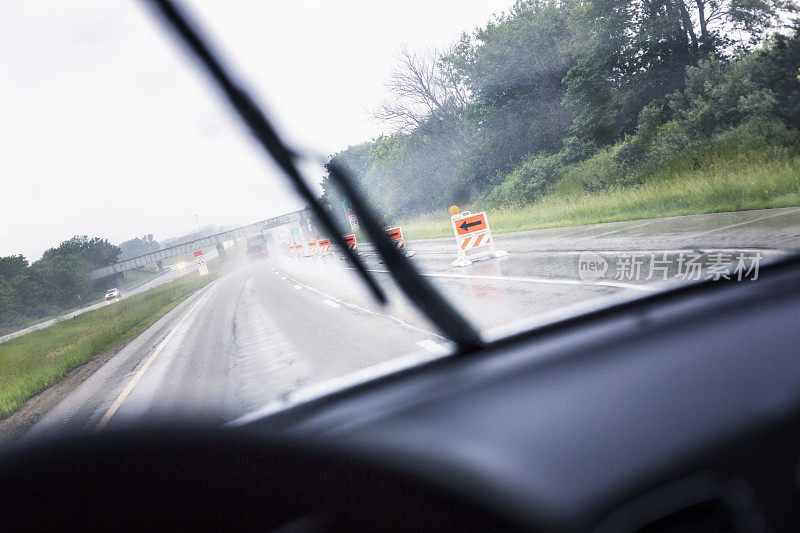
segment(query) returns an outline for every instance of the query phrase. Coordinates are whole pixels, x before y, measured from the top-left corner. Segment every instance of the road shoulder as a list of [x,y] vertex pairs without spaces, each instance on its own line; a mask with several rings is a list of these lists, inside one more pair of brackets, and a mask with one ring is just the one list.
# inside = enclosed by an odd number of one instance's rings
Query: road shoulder
[[27,400],[20,409],[0,421],[0,446],[8,444],[20,437],[24,434],[38,422],[52,409],[127,345],[127,343],[99,354],[86,363],[68,372],[63,379],[52,386]]

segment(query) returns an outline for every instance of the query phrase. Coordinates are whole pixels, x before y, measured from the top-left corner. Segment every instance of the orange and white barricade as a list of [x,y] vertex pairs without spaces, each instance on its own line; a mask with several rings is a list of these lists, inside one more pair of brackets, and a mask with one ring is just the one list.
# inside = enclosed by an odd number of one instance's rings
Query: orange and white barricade
[[507,251],[500,251],[496,250],[485,212],[474,214],[467,211],[450,216],[458,248],[458,255],[452,266],[469,266],[473,260],[488,257],[502,257],[507,255]]
[[317,249],[320,255],[328,254],[331,250],[331,245],[329,239],[319,239]]
[[317,249],[317,244],[318,246],[317,240],[310,240],[308,241],[307,242],[307,250],[308,254],[306,255],[312,255],[316,253]]
[[406,257],[410,257],[414,255],[414,252],[406,250],[405,242],[401,227],[399,226],[394,226],[385,228],[385,232],[396,248],[406,251]]
[[351,233],[343,236],[344,241],[348,249],[352,250],[357,253],[357,245],[356,238],[355,234]]

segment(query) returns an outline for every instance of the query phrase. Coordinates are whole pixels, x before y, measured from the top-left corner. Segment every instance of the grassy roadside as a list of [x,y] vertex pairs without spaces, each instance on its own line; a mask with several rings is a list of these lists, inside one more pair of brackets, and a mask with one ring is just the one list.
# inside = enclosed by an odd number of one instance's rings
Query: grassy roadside
[[133,270],[125,271],[123,274],[125,281],[125,287],[128,288],[150,279],[159,273],[156,265],[151,265],[141,270]]
[[103,301],[102,297],[95,300],[88,301],[83,305],[61,310],[56,313],[46,315],[42,317],[22,321],[17,323],[12,327],[0,326],[0,336],[4,336],[49,320],[57,319],[81,308]]
[[96,355],[124,344],[141,333],[195,291],[219,277],[220,271],[215,269],[208,276],[201,278],[191,275],[101,308],[58,323],[45,329],[33,332],[0,344],[0,419],[19,409],[26,400],[56,383],[69,371],[89,361]]
[[[656,217],[791,206],[800,205],[800,154],[795,150],[774,148],[721,158],[717,157],[699,161],[680,161],[660,169],[639,185],[609,187],[599,192],[588,192],[582,187],[581,176],[568,175],[553,187],[550,193],[531,205],[487,209],[490,226],[495,233]],[[453,236],[448,215],[444,207],[441,214],[425,216],[401,222],[407,239],[433,238]],[[480,206],[468,206],[473,212],[482,210]]]

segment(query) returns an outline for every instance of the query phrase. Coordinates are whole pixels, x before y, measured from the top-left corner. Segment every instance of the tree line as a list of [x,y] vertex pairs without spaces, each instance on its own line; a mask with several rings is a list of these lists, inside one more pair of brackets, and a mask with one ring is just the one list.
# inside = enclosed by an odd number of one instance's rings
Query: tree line
[[[800,28],[796,20],[797,3],[787,0],[523,0],[482,27],[463,35],[449,50],[422,52],[402,49],[388,83],[389,97],[373,114],[394,132],[333,154],[330,161],[349,167],[372,202],[388,217],[405,217],[438,211],[451,204],[518,205],[536,201],[575,164],[597,163],[596,179],[584,185],[589,188],[638,182],[649,169],[725,134],[787,144],[797,143],[800,126]],[[322,182],[325,202],[339,206],[336,190],[326,175]]]
[[117,246],[99,237],[75,236],[45,251],[41,259],[31,262],[22,255],[0,257],[0,331],[17,327],[27,322],[55,314],[68,309],[82,306],[101,297],[114,281],[107,279],[93,281],[89,275],[92,270],[160,250],[164,247],[185,242],[214,233],[218,228],[210,225],[201,232],[188,234],[165,241],[164,246],[150,234],[124,241]]
[[51,315],[62,310],[83,305],[101,296],[106,289],[104,285],[94,283],[89,276],[90,270],[115,263],[122,252],[120,247],[98,237],[75,236],[56,247],[46,250],[41,258],[31,263],[22,255],[0,257],[0,326],[7,328],[14,327],[26,321]]

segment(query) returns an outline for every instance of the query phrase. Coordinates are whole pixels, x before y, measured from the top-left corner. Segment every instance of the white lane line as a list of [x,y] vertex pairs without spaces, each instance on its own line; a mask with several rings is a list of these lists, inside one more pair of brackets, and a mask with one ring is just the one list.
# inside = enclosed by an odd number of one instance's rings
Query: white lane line
[[[684,248],[660,249],[620,249],[612,250],[583,248],[572,250],[556,250],[552,249],[509,251],[510,255],[517,257],[524,255],[571,256],[578,255],[588,251],[602,255],[656,254],[678,254],[692,251],[706,253],[736,253],[740,252],[747,253],[770,253],[784,255],[793,253],[779,248],[734,247],[730,248],[718,248],[702,246],[688,246]],[[428,255],[453,256],[456,251],[417,251],[418,254]],[[377,255],[377,253],[370,253],[364,255]]]
[[302,289],[302,286],[298,284],[296,284],[292,287],[295,289]]
[[183,316],[180,320],[155,349],[109,408],[93,430],[98,431],[102,430],[117,411],[144,374],[181,326],[193,312],[208,296],[212,292],[212,288],[217,286],[218,281],[209,287],[205,294],[201,296]]
[[339,306],[341,305],[329,299],[326,299],[322,302],[329,306],[335,308],[341,307]]
[[304,284],[289,276],[292,281],[300,285],[304,288],[336,303],[342,306],[348,307],[362,313],[369,314],[381,318],[390,320],[404,327],[421,334],[439,339],[445,343],[450,343],[448,339],[434,332],[425,330],[417,327],[401,319],[391,315],[381,313],[364,308],[358,305],[336,297],[309,285]]
[[[615,234],[632,229],[637,228],[651,224],[657,221],[659,219],[652,219],[638,224],[624,227],[598,234],[594,235],[583,236],[572,242],[578,242],[597,238]],[[566,240],[570,240],[571,235],[566,235],[562,237]]]
[[583,249],[571,251],[565,250],[538,250],[513,252],[514,255],[529,254],[552,255],[579,255],[587,251],[603,255],[657,254],[673,254],[677,255],[691,251],[706,253],[738,253],[736,252],[751,253],[761,252],[763,253],[786,254],[790,253],[785,250],[776,248],[745,248],[741,247],[729,248],[718,248],[699,246],[689,246],[685,248],[669,249],[629,249],[621,250]]
[[[594,286],[605,286],[626,289],[638,290],[648,292],[657,292],[662,289],[648,285],[644,285],[625,283],[610,281],[600,281],[586,282],[576,279],[554,278],[519,277],[459,274],[439,273],[421,273],[422,276],[429,277],[447,278],[456,279],[468,279],[497,281],[563,285]],[[368,269],[367,271],[377,273],[390,273],[389,270]]]
[[440,277],[460,279],[476,279],[496,281],[505,281],[529,283],[564,285],[603,286],[644,291],[649,292],[656,292],[661,290],[652,286],[608,281],[603,281],[585,282],[580,280],[557,278],[516,277],[504,276],[472,275],[458,274],[423,274],[421,275],[432,277]]
[[699,236],[726,230],[761,221],[769,219],[792,214],[800,212],[800,209],[796,209],[787,211],[753,219],[751,220],[734,224],[694,234],[694,236]]
[[546,284],[561,285],[605,286],[619,288],[637,290],[649,292],[655,292],[660,289],[651,286],[607,281],[603,281],[585,282],[580,280],[557,278],[514,277],[505,276],[470,275],[462,274],[422,274],[423,276],[459,279],[471,279],[514,282]]
[[442,355],[449,353],[449,350],[444,346],[430,339],[427,339],[416,342],[417,345],[429,352],[433,354]]

